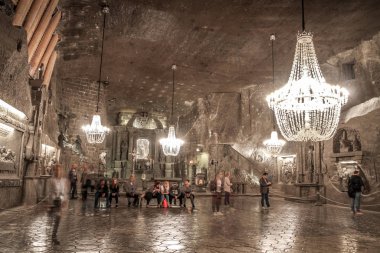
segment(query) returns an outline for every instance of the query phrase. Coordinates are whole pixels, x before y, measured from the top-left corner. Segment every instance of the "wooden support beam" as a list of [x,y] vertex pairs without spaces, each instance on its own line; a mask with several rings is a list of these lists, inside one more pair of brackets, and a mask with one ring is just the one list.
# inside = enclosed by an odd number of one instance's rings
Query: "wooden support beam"
[[48,88],[50,83],[54,68],[55,63],[57,58],[57,53],[58,52],[54,51],[51,56],[47,65],[46,70],[44,73],[43,80],[43,85],[46,85],[46,88]]
[[39,9],[40,9],[41,5],[44,0],[34,0],[30,9],[27,16],[26,17],[24,24],[24,28],[27,32],[29,30],[32,24],[34,19],[35,19]]
[[22,26],[26,16],[33,2],[33,0],[20,0],[18,4],[17,5],[16,12],[13,18],[12,24],[15,26],[21,27]]
[[[37,68],[39,63],[41,60],[51,39],[54,32],[61,18],[62,12],[58,11],[53,17],[42,38],[34,54],[31,58],[30,63],[31,66],[35,66]],[[28,55],[29,59],[30,55]]]
[[36,50],[52,18],[52,15],[58,3],[58,0],[52,0],[49,4],[43,16],[42,17],[40,22],[28,46],[28,60],[30,63],[30,61]]
[[26,22],[25,25],[25,29],[27,33],[27,43],[29,44],[36,29],[49,3],[49,0],[43,0],[41,5],[37,12],[36,16],[30,25],[26,26]]
[[[45,70],[46,68],[51,55],[55,48],[59,40],[59,38],[58,34],[54,34],[51,39],[46,49],[43,54],[42,59],[41,58],[33,57],[31,61],[30,66],[29,75],[33,77],[35,74],[37,69],[42,65]],[[36,53],[38,50],[37,48],[37,50]]]

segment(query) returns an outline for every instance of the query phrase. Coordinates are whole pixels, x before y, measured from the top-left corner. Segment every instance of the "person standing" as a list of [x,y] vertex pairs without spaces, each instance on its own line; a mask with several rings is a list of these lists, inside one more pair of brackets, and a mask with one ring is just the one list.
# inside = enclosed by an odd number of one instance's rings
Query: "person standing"
[[[259,181],[260,183],[261,202],[261,207],[265,209],[270,207],[269,200],[269,187],[272,183],[267,179],[268,173],[266,172],[265,171]],[[264,203],[265,201],[266,206],[265,208]]]
[[63,168],[58,164],[53,166],[52,171],[53,175],[51,180],[50,191],[50,195],[52,203],[53,204],[49,212],[52,219],[52,241],[54,245],[59,245],[60,243],[58,239],[58,234],[57,236],[59,225],[60,225],[61,215],[63,211],[67,210],[68,206],[68,200],[67,195],[69,184],[68,180],[63,174]]
[[72,164],[71,169],[69,173],[70,187],[71,199],[74,199],[77,193],[77,171],[76,173],[77,166],[76,164]]
[[210,189],[212,192],[212,208],[214,215],[223,215],[222,211],[221,213],[220,210],[221,199],[222,183],[222,177],[221,173],[220,173],[216,175],[214,182],[211,182],[210,185]]
[[351,176],[349,180],[348,185],[349,192],[352,192],[352,196],[351,209],[354,215],[359,215],[364,214],[361,212],[360,205],[360,204],[362,189],[364,186],[363,180],[362,179],[359,174],[359,170],[355,170],[353,175]]
[[88,173],[88,166],[86,165],[83,166],[83,171],[81,175],[80,181],[81,189],[82,200],[86,201],[88,193],[88,189],[91,185],[91,181],[88,182],[88,177],[87,179]]
[[226,205],[230,205],[230,199],[231,189],[232,183],[230,181],[230,176],[231,176],[230,172],[227,172],[224,179],[224,189],[225,195],[224,204]]

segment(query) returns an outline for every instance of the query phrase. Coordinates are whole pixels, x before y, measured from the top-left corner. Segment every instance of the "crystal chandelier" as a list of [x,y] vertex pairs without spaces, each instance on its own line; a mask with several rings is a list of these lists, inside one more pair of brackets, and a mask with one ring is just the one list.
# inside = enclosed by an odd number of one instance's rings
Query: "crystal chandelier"
[[[162,149],[165,156],[176,156],[179,154],[180,148],[183,144],[184,143],[181,139],[177,139],[175,135],[175,129],[173,125],[172,124],[169,128],[168,137],[160,140],[160,144],[162,145]],[[173,80],[172,85],[173,85],[172,92],[172,101],[171,116],[171,120],[173,120],[173,116],[174,98],[174,83],[175,85],[174,78],[174,73],[176,69],[176,65],[172,65]]]
[[276,119],[282,134],[288,141],[321,141],[330,139],[334,135],[339,121],[341,108],[347,101],[348,93],[346,89],[326,83],[319,66],[315,52],[311,33],[305,32],[303,0],[302,1],[302,24],[303,32],[298,34],[297,39],[296,51],[290,76],[286,85],[270,94],[267,98],[268,105],[274,111]]
[[[282,148],[285,144],[285,140],[279,140],[278,138],[278,134],[276,130],[276,127],[274,117],[275,117],[273,114],[272,119],[273,126],[273,130],[271,133],[271,138],[264,141],[263,144],[265,145],[267,152],[271,154],[272,156],[276,156],[281,152]],[[272,54],[272,84],[274,88],[274,44],[275,36],[273,33],[270,37],[271,42]]]
[[[88,125],[82,126],[82,130],[85,132],[86,136],[88,142],[92,144],[97,143],[101,143],[104,141],[105,137],[110,131],[110,129],[106,127],[101,125],[101,120],[100,115],[94,115],[92,119],[92,121],[91,125]],[[106,20],[106,14],[109,13],[109,8],[108,6],[104,6],[102,10],[103,14],[103,26],[102,37],[101,56],[100,60],[99,77],[97,95],[97,102],[96,113],[98,113],[99,109],[100,88],[102,81],[101,82],[102,72],[103,51],[104,45],[104,36]]]

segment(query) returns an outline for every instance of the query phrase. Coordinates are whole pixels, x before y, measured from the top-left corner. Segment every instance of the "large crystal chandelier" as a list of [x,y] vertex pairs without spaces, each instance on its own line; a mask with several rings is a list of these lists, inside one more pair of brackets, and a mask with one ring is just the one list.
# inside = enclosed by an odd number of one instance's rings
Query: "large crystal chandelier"
[[[273,130],[271,133],[271,138],[264,141],[263,144],[265,145],[267,152],[271,154],[272,156],[276,156],[281,152],[282,148],[285,144],[285,140],[279,140],[278,138],[278,134],[276,130],[274,115],[272,116]],[[272,84],[274,88],[274,44],[275,36],[273,33],[270,37],[271,42],[272,56]]]
[[348,95],[348,91],[338,86],[333,86],[327,83],[323,76],[318,63],[312,39],[312,33],[305,32],[303,0],[302,1],[302,24],[303,32],[298,34],[297,39],[296,51],[290,76],[287,84],[280,89],[275,91],[267,97],[268,104],[273,111],[274,109],[276,119],[282,134],[288,141],[321,141],[330,139],[334,135],[339,121],[341,108],[347,101]]
[[[92,144],[98,143],[102,143],[104,141],[105,137],[110,131],[110,129],[106,127],[101,125],[101,120],[100,115],[95,115],[93,116],[91,125],[88,125],[82,126],[82,129],[86,134],[87,141]],[[96,113],[100,112],[99,111],[100,85],[101,87],[102,80],[101,82],[102,72],[103,51],[104,45],[104,36],[106,20],[106,14],[109,13],[109,8],[108,6],[104,6],[102,10],[103,14],[103,26],[102,37],[101,56],[100,60],[99,77],[98,85],[97,98],[97,102]]]
[[[168,137],[160,140],[160,144],[162,145],[162,149],[165,156],[176,156],[179,154],[180,148],[183,144],[184,143],[181,139],[177,139],[175,135],[175,129],[173,125],[170,125],[168,135]],[[174,74],[176,69],[176,65],[172,65],[173,80],[172,85],[172,98],[171,117],[171,121],[173,120],[173,116],[174,98],[174,83],[175,85],[174,78]]]

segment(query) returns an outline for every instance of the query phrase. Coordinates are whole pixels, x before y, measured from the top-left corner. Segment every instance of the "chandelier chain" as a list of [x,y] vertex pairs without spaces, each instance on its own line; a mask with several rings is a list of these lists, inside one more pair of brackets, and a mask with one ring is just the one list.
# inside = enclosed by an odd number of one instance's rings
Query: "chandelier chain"
[[[275,34],[273,34],[270,36],[271,44],[272,60],[272,81],[273,91],[275,88],[275,71],[274,54],[274,46]],[[272,125],[274,132],[276,128],[275,123],[275,114],[273,110],[272,113]]]
[[109,11],[109,10],[108,6],[104,6],[102,11],[103,13],[103,21],[102,34],[101,53],[100,57],[99,76],[98,84],[97,97],[97,104],[96,111],[98,114],[99,109],[100,91],[102,80],[102,67],[103,59],[104,41],[105,34],[106,18],[107,14]]
[[172,101],[171,108],[171,119],[170,117],[171,124],[175,123],[173,121],[173,116],[174,104],[174,100],[175,84],[175,74],[176,66],[174,63],[172,66],[172,99],[171,103]]
[[300,0],[302,1],[302,30],[304,33],[305,29],[305,22],[304,7],[304,0]]

